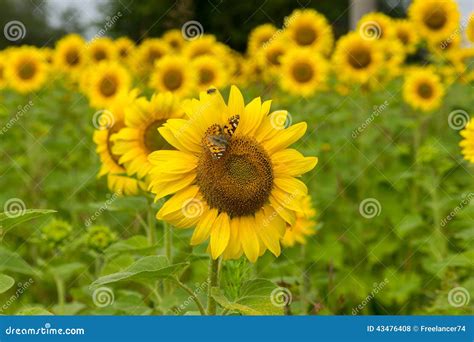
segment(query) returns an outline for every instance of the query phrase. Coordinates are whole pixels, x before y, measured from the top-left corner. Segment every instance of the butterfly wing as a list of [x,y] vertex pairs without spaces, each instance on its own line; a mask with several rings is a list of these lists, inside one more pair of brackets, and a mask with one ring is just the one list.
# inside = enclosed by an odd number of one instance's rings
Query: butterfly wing
[[236,130],[240,120],[240,116],[238,115],[234,115],[228,119],[228,123],[223,127],[223,131],[226,136],[232,137]]

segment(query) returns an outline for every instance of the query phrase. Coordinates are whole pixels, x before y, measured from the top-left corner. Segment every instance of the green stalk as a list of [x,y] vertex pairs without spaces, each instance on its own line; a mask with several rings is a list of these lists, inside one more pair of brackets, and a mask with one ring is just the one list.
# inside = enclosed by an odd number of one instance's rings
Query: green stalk
[[164,235],[164,242],[165,254],[170,264],[172,264],[172,247],[173,243],[172,228],[169,224],[163,221]]
[[309,305],[308,294],[310,290],[310,281],[307,273],[306,256],[306,252],[307,248],[305,244],[303,244],[301,248],[301,257],[303,261],[302,274],[301,284],[300,289],[301,298],[303,306],[303,314],[306,315],[308,314],[308,307]]
[[154,212],[152,207],[150,204],[147,214],[147,235],[150,246],[156,245],[157,241],[157,237],[156,230]]
[[207,311],[207,315],[211,316],[216,315],[217,305],[215,300],[212,296],[212,289],[219,286],[219,259],[213,260],[211,256],[210,260],[208,274],[208,290]]
[[58,276],[54,276],[54,278],[56,286],[58,300],[58,304],[60,309],[61,314],[64,314],[65,300],[65,288],[63,280]]
[[190,294],[190,298],[194,301],[200,312],[202,316],[206,315],[206,311],[203,305],[192,289],[190,288],[179,280],[178,278],[174,278],[174,280],[178,285],[179,286],[188,293]]

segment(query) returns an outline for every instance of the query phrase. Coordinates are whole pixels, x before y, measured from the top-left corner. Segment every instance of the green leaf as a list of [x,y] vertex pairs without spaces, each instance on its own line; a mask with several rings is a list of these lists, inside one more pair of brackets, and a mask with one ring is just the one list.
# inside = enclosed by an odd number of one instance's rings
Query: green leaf
[[9,250],[4,247],[0,246],[0,271],[8,271],[20,273],[30,275],[35,275],[36,271],[18,254]]
[[142,235],[137,235],[125,240],[116,242],[106,249],[105,253],[108,254],[136,253],[146,253],[152,251],[156,249],[158,245],[150,246],[146,237]]
[[52,313],[47,310],[43,308],[37,307],[33,307],[29,308],[23,309],[17,312],[16,315],[25,316],[34,316],[39,315],[37,316],[49,315],[53,315]]
[[[223,308],[231,311],[235,311],[245,315],[282,315],[284,303],[291,304],[291,291],[282,288],[280,289],[277,285],[270,281],[265,279],[255,279],[245,282],[242,286],[240,296],[233,301],[228,300],[219,288],[214,288],[211,290],[212,296]],[[281,301],[282,297],[278,298],[278,296],[285,296],[284,302]]]
[[9,276],[4,274],[0,274],[0,294],[5,292],[11,288],[15,282],[13,278]]
[[85,268],[84,264],[77,262],[72,262],[74,263],[70,263],[57,266],[54,266],[50,268],[50,273],[51,271],[52,275],[60,277],[62,280],[66,281],[72,276],[81,270]]
[[155,281],[159,279],[164,279],[172,277],[190,264],[188,263],[181,263],[169,265],[168,259],[164,256],[147,256],[138,260],[124,270],[120,272],[101,277],[92,283],[90,287],[94,288],[103,285],[127,280],[128,281],[136,281],[140,282],[145,281]]
[[0,213],[0,225],[3,229],[5,233],[14,227],[20,224],[34,219],[48,214],[55,213],[55,210],[41,209],[26,209],[22,214],[16,217],[17,213],[10,214],[7,212]]
[[400,224],[396,226],[396,230],[400,237],[403,237],[410,232],[416,228],[420,227],[424,224],[423,220],[421,216],[416,214],[413,214],[406,216]]

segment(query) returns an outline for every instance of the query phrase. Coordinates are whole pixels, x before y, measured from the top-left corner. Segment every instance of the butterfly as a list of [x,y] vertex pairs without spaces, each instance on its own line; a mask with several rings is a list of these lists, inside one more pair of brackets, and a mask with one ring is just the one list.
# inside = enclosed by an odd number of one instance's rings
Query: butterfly
[[230,141],[236,130],[239,123],[240,117],[239,115],[234,115],[228,119],[228,123],[223,126],[223,127],[218,124],[213,124],[206,130],[204,143],[210,152],[214,159],[219,159],[223,156]]

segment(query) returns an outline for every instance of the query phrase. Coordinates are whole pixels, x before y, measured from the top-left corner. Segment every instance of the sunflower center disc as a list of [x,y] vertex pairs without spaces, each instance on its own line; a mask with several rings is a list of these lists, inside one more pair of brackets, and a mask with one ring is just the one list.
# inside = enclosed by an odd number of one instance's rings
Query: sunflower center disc
[[171,69],[171,70],[166,71],[164,75],[163,80],[165,86],[168,90],[173,91],[180,88],[182,84],[183,78],[182,74],[180,70]]
[[427,13],[424,19],[425,24],[432,29],[435,30],[441,29],[445,24],[447,20],[446,13],[441,9],[436,9],[431,12]]
[[368,50],[360,47],[359,48],[355,50],[350,52],[349,57],[349,63],[356,69],[362,69],[367,67],[371,62],[371,56]]
[[158,131],[158,128],[166,121],[162,120],[157,120],[152,123],[145,129],[144,136],[144,144],[147,149],[151,152],[159,150],[170,149],[171,147],[161,135]]
[[299,45],[310,45],[315,41],[317,37],[316,33],[312,27],[302,26],[297,30],[296,35],[296,39]]
[[96,50],[94,54],[94,58],[96,61],[100,61],[104,60],[107,56],[106,52],[103,50]]
[[433,91],[432,87],[428,84],[422,83],[418,88],[418,92],[421,97],[425,99],[428,99],[432,97]]
[[314,72],[310,64],[302,62],[295,64],[292,70],[293,76],[297,82],[301,83],[305,83],[311,80],[313,77]]
[[204,198],[210,207],[226,213],[232,217],[236,217],[252,215],[262,208],[268,200],[273,186],[273,170],[270,158],[264,149],[254,139],[243,137],[233,137],[227,146],[223,156],[216,160],[205,146],[200,158],[197,169],[197,183]]
[[213,71],[209,69],[204,68],[200,70],[199,77],[200,84],[205,85],[212,83],[214,79],[214,75]]
[[118,87],[116,78],[112,75],[108,75],[103,78],[100,83],[99,86],[100,91],[102,95],[106,97],[110,97],[114,95],[117,91],[117,87]]
[[32,79],[36,71],[36,68],[34,64],[29,62],[25,62],[20,68],[19,71],[19,77],[24,80],[27,80]]
[[73,66],[78,64],[79,62],[79,55],[78,51],[74,50],[69,50],[66,54],[66,60],[67,64]]

